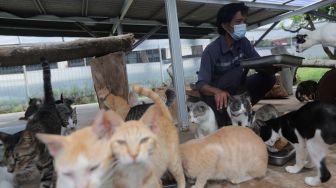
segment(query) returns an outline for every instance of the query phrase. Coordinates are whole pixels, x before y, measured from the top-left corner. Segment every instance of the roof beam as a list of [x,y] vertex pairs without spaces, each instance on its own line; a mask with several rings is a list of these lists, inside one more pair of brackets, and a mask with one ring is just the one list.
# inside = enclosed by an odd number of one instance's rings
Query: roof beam
[[200,5],[190,11],[183,16],[178,19],[182,21],[183,21],[183,20],[192,14],[204,7],[206,4],[200,4]]
[[328,15],[328,14],[316,11],[310,11],[306,13],[319,17],[321,17],[327,19],[331,21],[336,21],[336,17],[334,16]]
[[43,14],[46,15],[47,13],[44,7],[40,1],[41,0],[33,0],[35,5],[39,11],[41,13],[39,14]]
[[82,0],[82,16],[86,17],[88,14],[88,4],[89,0]]
[[[282,5],[281,6],[278,4],[262,3],[254,2],[245,2],[244,0],[245,5],[249,7],[263,8],[279,10],[294,10],[301,7],[296,6]],[[231,3],[235,3],[238,1],[236,0],[199,0],[177,0],[180,1],[198,3],[212,4],[216,4],[223,5]]]
[[302,8],[296,9],[298,10],[288,12],[265,20],[248,26],[248,29],[254,29],[261,26],[276,22],[290,17],[296,15],[303,14],[312,10],[314,10],[320,7],[323,7],[335,2],[335,0],[324,0],[304,7]]
[[289,3],[295,1],[293,0],[289,0],[283,3],[283,5],[285,5]]
[[150,37],[158,31],[162,26],[157,26],[155,27],[151,30],[139,40],[135,43],[133,44],[132,49],[132,50],[134,49],[139,45]]
[[91,37],[96,37],[94,38],[99,37],[91,31],[85,24],[78,22],[74,23],[80,28],[88,33]]
[[157,15],[163,11],[165,11],[165,7],[163,4],[163,6],[158,9],[159,10],[154,11],[154,13],[148,17],[148,19],[152,19],[152,18],[157,16]]
[[277,21],[279,22],[274,22],[266,31],[253,45],[253,47],[256,47],[263,39],[277,24],[281,21]]
[[[125,0],[122,8],[120,14],[119,19],[120,21],[123,20],[127,13],[130,7],[133,2],[133,0]],[[113,35],[119,26],[120,24],[120,22],[115,24],[114,23],[111,34]]]

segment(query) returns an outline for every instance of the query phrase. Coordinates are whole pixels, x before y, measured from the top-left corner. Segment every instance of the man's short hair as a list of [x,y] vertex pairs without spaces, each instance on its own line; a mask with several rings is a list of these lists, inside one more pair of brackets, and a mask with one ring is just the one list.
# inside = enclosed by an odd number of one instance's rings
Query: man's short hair
[[225,5],[219,9],[218,13],[217,14],[217,19],[216,23],[217,27],[217,30],[219,34],[223,35],[227,32],[222,28],[221,24],[231,22],[231,21],[236,13],[240,11],[243,16],[246,16],[248,12],[248,8],[245,4],[241,2],[242,3],[232,3]]

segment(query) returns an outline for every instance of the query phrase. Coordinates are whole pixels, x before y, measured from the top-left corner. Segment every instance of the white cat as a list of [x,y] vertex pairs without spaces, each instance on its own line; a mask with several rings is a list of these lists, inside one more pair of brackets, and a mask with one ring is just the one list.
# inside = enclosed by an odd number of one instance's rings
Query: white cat
[[189,102],[188,105],[190,111],[189,112],[189,122],[197,124],[195,135],[195,138],[201,138],[214,132],[218,129],[218,125],[213,111],[205,102],[201,101],[194,103]]

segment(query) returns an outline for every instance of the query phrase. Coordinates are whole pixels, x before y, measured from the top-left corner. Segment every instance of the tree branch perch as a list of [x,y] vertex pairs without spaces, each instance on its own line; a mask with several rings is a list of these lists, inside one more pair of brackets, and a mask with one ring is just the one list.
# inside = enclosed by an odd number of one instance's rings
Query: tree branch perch
[[40,63],[40,58],[44,57],[50,62],[57,62],[61,61],[95,56],[97,57],[105,55],[111,53],[121,51],[129,51],[132,49],[132,45],[134,41],[134,37],[132,33],[124,35],[105,37],[89,39],[79,39],[74,41],[68,42],[48,44],[43,44],[35,45],[27,47],[4,47],[0,48],[0,67],[18,66],[25,65],[31,65]]

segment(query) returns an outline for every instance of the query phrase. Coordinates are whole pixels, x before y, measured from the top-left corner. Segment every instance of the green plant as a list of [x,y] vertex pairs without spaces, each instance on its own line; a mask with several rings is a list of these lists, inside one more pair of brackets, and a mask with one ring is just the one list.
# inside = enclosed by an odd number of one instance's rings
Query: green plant
[[297,83],[307,80],[310,80],[319,81],[322,76],[330,69],[326,68],[298,68],[296,76],[297,80]]

